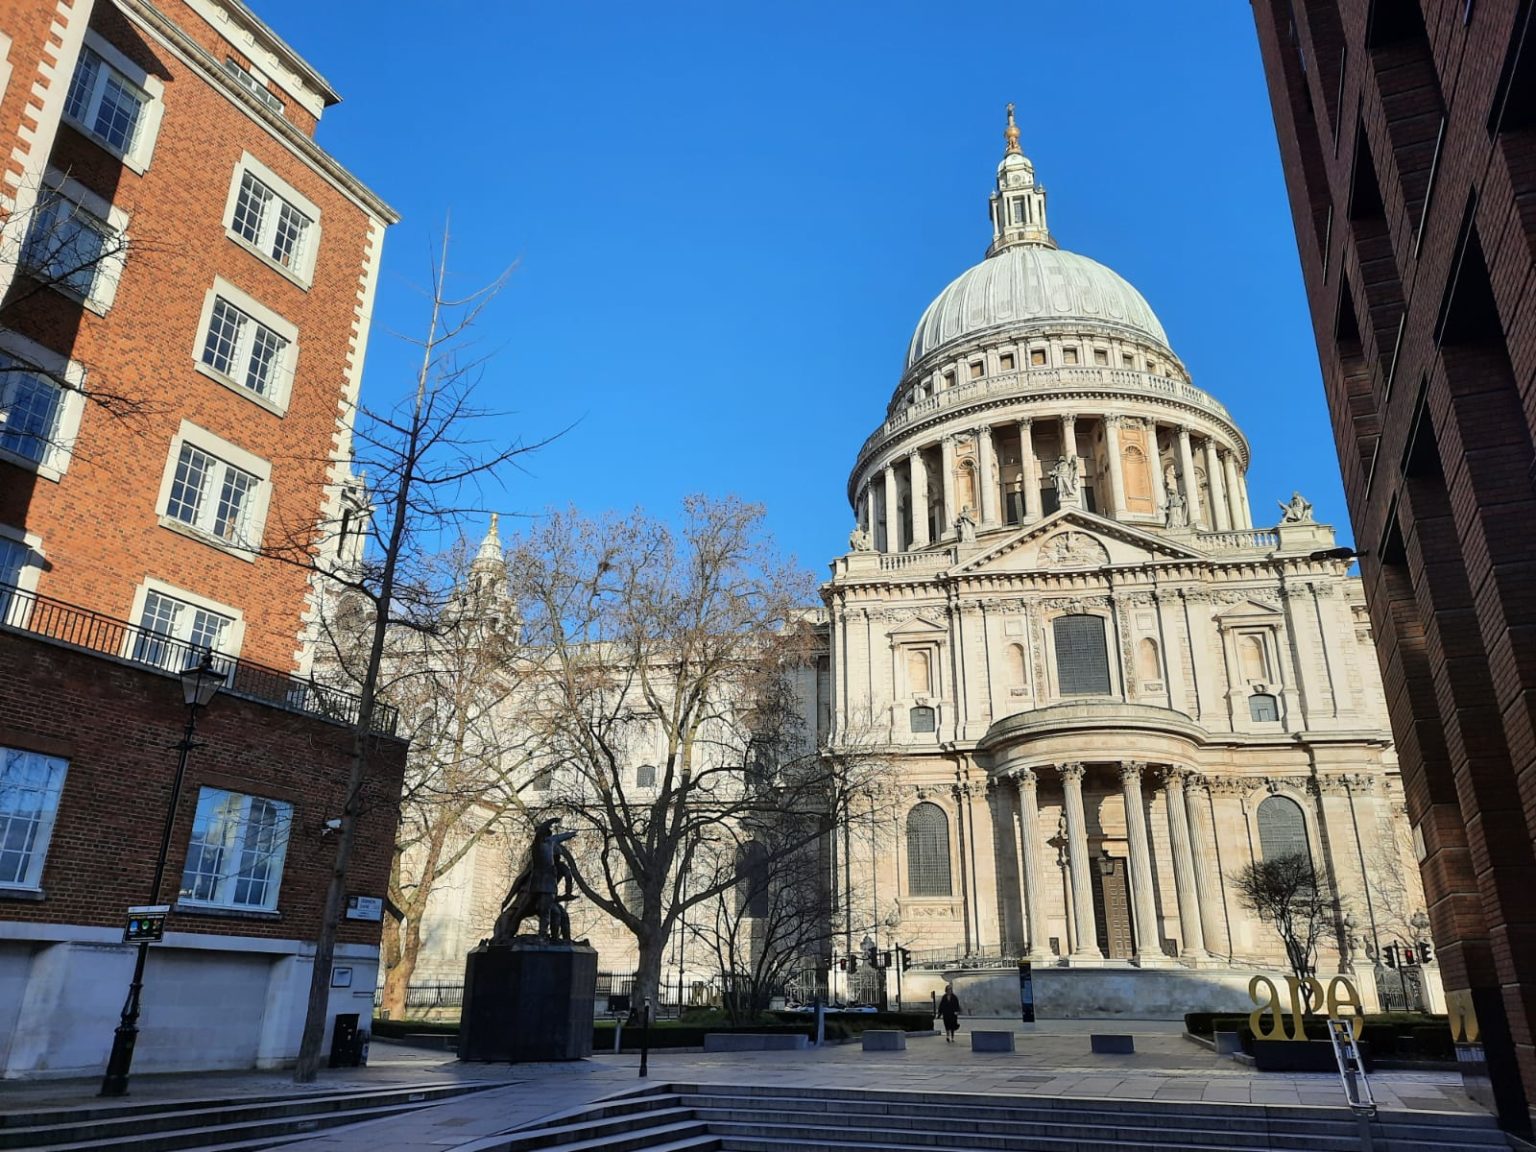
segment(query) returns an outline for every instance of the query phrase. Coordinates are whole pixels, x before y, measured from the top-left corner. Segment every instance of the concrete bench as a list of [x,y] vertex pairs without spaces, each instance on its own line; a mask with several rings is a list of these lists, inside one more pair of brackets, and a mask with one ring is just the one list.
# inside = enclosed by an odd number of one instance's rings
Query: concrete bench
[[704,1038],[704,1052],[776,1051],[793,1050],[808,1050],[809,1038],[806,1034],[742,1033],[705,1033]]
[[1242,1051],[1242,1047],[1240,1033],[1236,1031],[1218,1031],[1213,1032],[1214,1049],[1217,1054],[1229,1056]]
[[1091,1034],[1091,1052],[1095,1054],[1134,1054],[1134,1047],[1133,1036],[1126,1034]]
[[1015,1051],[1015,1033],[1011,1030],[970,1030],[972,1052],[994,1052],[1011,1053]]
[[862,1034],[862,1051],[906,1051],[906,1033],[898,1030],[864,1030]]

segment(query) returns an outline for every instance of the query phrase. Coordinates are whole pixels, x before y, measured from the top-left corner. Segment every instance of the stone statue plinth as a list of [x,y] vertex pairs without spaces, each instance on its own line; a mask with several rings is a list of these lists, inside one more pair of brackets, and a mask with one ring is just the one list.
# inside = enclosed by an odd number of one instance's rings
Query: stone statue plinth
[[576,1060],[591,1055],[598,953],[586,944],[525,937],[503,944],[483,943],[467,955],[460,1030],[459,1059],[467,1061],[526,1062]]

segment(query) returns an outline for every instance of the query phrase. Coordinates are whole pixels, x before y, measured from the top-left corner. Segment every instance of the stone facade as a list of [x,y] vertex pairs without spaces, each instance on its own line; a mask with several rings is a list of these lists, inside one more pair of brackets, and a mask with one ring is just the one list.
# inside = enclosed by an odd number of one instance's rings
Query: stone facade
[[[1069,969],[1165,969],[1156,981],[1107,976],[1102,990],[1157,987],[1156,1012],[1210,1007],[1213,987],[1228,1008],[1241,969],[1285,969],[1281,939],[1234,901],[1232,874],[1265,855],[1304,851],[1345,901],[1319,971],[1354,973],[1374,1003],[1373,954],[1389,943],[1415,939],[1423,900],[1402,814],[1403,798],[1360,582],[1349,575],[1350,555],[1298,494],[1279,504],[1275,527],[1255,528],[1245,482],[1251,447],[1223,405],[1193,383],[1144,298],[1107,267],[1056,247],[1032,164],[1021,154],[1011,119],[992,204],[994,235],[987,259],[947,286],[921,318],[885,420],[861,447],[847,489],[856,524],[823,589],[826,669],[805,681],[807,700],[824,682],[829,697],[813,710],[830,745],[880,755],[897,800],[894,818],[828,847],[840,952],[856,950],[866,932],[910,948],[930,976],[909,973],[909,994],[954,968],[1022,960]],[[627,941],[595,924],[608,970],[629,968]],[[1094,1003],[1093,980],[1071,977],[1062,1011]],[[480,886],[469,864],[442,904],[462,906]],[[423,970],[451,972],[456,956],[435,963],[428,948]],[[833,995],[866,993],[833,974]]]

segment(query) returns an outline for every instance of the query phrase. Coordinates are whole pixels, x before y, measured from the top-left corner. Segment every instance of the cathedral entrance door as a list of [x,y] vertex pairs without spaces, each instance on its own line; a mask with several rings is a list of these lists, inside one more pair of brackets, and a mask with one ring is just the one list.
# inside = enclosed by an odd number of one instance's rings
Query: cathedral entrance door
[[1100,857],[1095,860],[1093,895],[1098,946],[1104,955],[1112,959],[1131,959],[1134,952],[1134,941],[1132,929],[1127,860],[1116,857]]

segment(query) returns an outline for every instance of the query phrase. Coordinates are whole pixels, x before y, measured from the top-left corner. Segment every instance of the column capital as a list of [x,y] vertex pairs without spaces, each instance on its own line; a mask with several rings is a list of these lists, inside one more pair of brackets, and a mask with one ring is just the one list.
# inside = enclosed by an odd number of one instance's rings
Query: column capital
[[1122,761],[1119,765],[1119,770],[1122,783],[1135,783],[1139,786],[1144,771],[1149,767],[1145,762],[1135,761]]
[[906,456],[910,460],[915,460],[920,458],[922,450],[921,447],[914,447],[907,450]]
[[1187,778],[1190,774],[1187,769],[1176,766],[1170,766],[1162,769],[1160,775],[1162,784],[1171,792],[1182,792]]
[[993,434],[993,430],[990,424],[977,425],[972,431],[978,437],[984,436],[990,439]]
[[1026,767],[1008,771],[1008,776],[1019,790],[1035,790],[1038,785],[1038,775],[1034,769]]
[[1085,773],[1085,766],[1081,763],[1062,763],[1056,766],[1059,774],[1064,782],[1069,782],[1080,785]]
[[1108,427],[1119,428],[1126,422],[1127,418],[1120,414],[1106,414],[1102,417],[1104,424]]
[[1034,420],[1033,416],[1022,416],[1017,419],[1016,423],[1023,428],[1027,428],[1031,427]]

